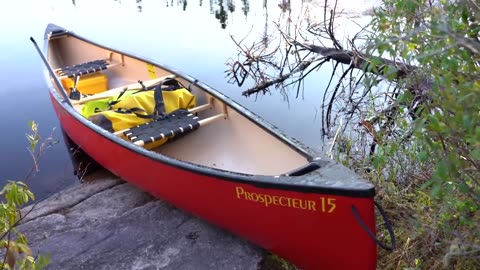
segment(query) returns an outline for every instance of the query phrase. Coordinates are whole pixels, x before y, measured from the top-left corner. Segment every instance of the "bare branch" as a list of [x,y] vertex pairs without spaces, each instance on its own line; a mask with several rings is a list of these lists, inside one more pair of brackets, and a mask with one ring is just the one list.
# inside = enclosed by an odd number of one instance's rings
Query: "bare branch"
[[257,93],[261,91],[266,92],[266,89],[271,86],[277,84],[282,83],[293,75],[301,72],[307,68],[310,64],[312,62],[309,62],[299,66],[299,67],[291,72],[282,75],[273,80],[268,80],[254,87],[249,89],[242,92],[242,95],[247,96]]

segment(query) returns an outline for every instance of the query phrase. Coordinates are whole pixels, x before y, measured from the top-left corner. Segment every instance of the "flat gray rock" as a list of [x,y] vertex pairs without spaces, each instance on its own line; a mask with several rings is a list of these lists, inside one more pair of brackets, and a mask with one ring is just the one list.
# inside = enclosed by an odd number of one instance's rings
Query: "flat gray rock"
[[18,230],[27,234],[33,252],[44,254],[49,253],[52,259],[48,269],[162,269],[258,269],[266,252],[248,242],[192,216],[163,201],[154,199],[149,195],[103,171],[90,176],[94,181],[75,186],[59,193],[31,207],[24,209],[24,213],[31,211]]

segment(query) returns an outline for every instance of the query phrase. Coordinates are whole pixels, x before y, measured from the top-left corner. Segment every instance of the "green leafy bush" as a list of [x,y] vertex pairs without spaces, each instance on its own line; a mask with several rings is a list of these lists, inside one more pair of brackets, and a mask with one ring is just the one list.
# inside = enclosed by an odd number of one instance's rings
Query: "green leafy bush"
[[[26,236],[17,230],[17,227],[28,213],[22,215],[21,208],[35,199],[34,195],[23,181],[8,181],[0,193],[3,199],[0,205],[0,248],[2,248],[3,257],[1,269],[40,269],[47,265],[50,257],[39,255],[34,256],[28,244],[28,240]],[[28,148],[34,160],[35,165],[27,176],[25,180],[28,180],[34,170],[38,170],[37,163],[43,151],[45,144],[43,144],[40,150],[36,151],[37,145],[40,140],[38,133],[38,125],[34,122],[30,122],[30,128],[32,133],[27,135],[30,144]]]
[[[397,129],[411,130],[411,135],[404,141],[385,141],[373,158],[373,166],[377,169],[388,167],[396,168],[395,158],[408,156],[411,166],[417,167],[416,171],[408,174],[413,191],[417,196],[415,200],[418,212],[415,218],[417,236],[431,234],[431,240],[424,246],[429,250],[422,258],[424,262],[443,256],[442,267],[452,267],[471,268],[480,267],[480,233],[479,227],[480,187],[480,8],[473,0],[461,1],[384,0],[382,7],[376,10],[372,26],[376,52],[380,55],[394,59],[401,59],[417,67],[410,75],[397,81],[404,91],[405,100],[400,98],[396,100],[398,108],[408,103],[410,119],[406,128],[399,122],[404,121],[406,115],[399,114],[395,120]],[[432,266],[425,262],[424,267]]]

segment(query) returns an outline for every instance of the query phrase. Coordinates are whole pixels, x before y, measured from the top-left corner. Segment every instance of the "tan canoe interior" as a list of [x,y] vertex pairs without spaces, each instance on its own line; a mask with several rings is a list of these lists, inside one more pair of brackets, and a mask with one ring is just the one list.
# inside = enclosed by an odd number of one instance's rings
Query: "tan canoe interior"
[[[192,85],[192,91],[197,99],[197,106],[210,102],[212,107],[197,114],[202,119],[217,114],[226,113],[227,117],[205,125],[185,136],[167,143],[153,150],[161,154],[189,162],[236,172],[261,175],[277,175],[288,172],[307,164],[307,159],[292,148],[284,143],[237,112],[211,96],[199,87]],[[106,70],[101,71],[108,77],[108,89],[122,88],[127,85],[135,83],[139,80],[146,81],[152,80],[152,74],[159,78],[171,74],[159,67],[148,65],[147,63],[131,57],[107,50],[71,36],[64,36],[50,40],[48,58],[53,69],[55,69],[100,59],[108,59],[114,65]],[[191,83],[180,77],[176,78],[187,87]],[[94,95],[109,95],[116,90],[102,92]],[[78,104],[74,106],[77,110],[81,110],[83,104]],[[72,104],[77,102],[71,99]]]

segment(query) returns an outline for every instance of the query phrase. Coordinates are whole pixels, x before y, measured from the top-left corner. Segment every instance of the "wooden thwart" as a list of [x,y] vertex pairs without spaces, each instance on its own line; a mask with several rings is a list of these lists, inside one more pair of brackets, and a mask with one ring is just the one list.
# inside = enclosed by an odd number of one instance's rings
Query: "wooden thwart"
[[[110,51],[109,50],[107,60],[113,62],[113,55],[117,53],[116,52]],[[120,57],[121,63],[118,64],[121,64],[123,66],[125,66],[125,58],[124,54],[120,54]]]
[[[137,89],[141,88],[141,85],[137,82],[138,83],[129,84],[129,85],[111,89],[91,96],[86,97],[77,101],[72,101],[72,104],[75,105],[83,104],[90,101],[96,100],[113,97],[119,94],[127,88],[126,90],[130,90]],[[173,75],[168,75],[166,76],[146,81],[142,81],[143,85],[147,87],[151,86],[163,80],[170,78],[174,78],[177,76]]]
[[226,119],[227,117],[227,115],[223,113],[219,114],[218,114],[199,121],[200,126],[206,125],[214,122],[221,119]]
[[208,109],[212,107],[212,104],[210,103],[209,103],[195,107],[191,109],[189,109],[190,114],[191,113],[195,113],[200,112],[206,109]]

